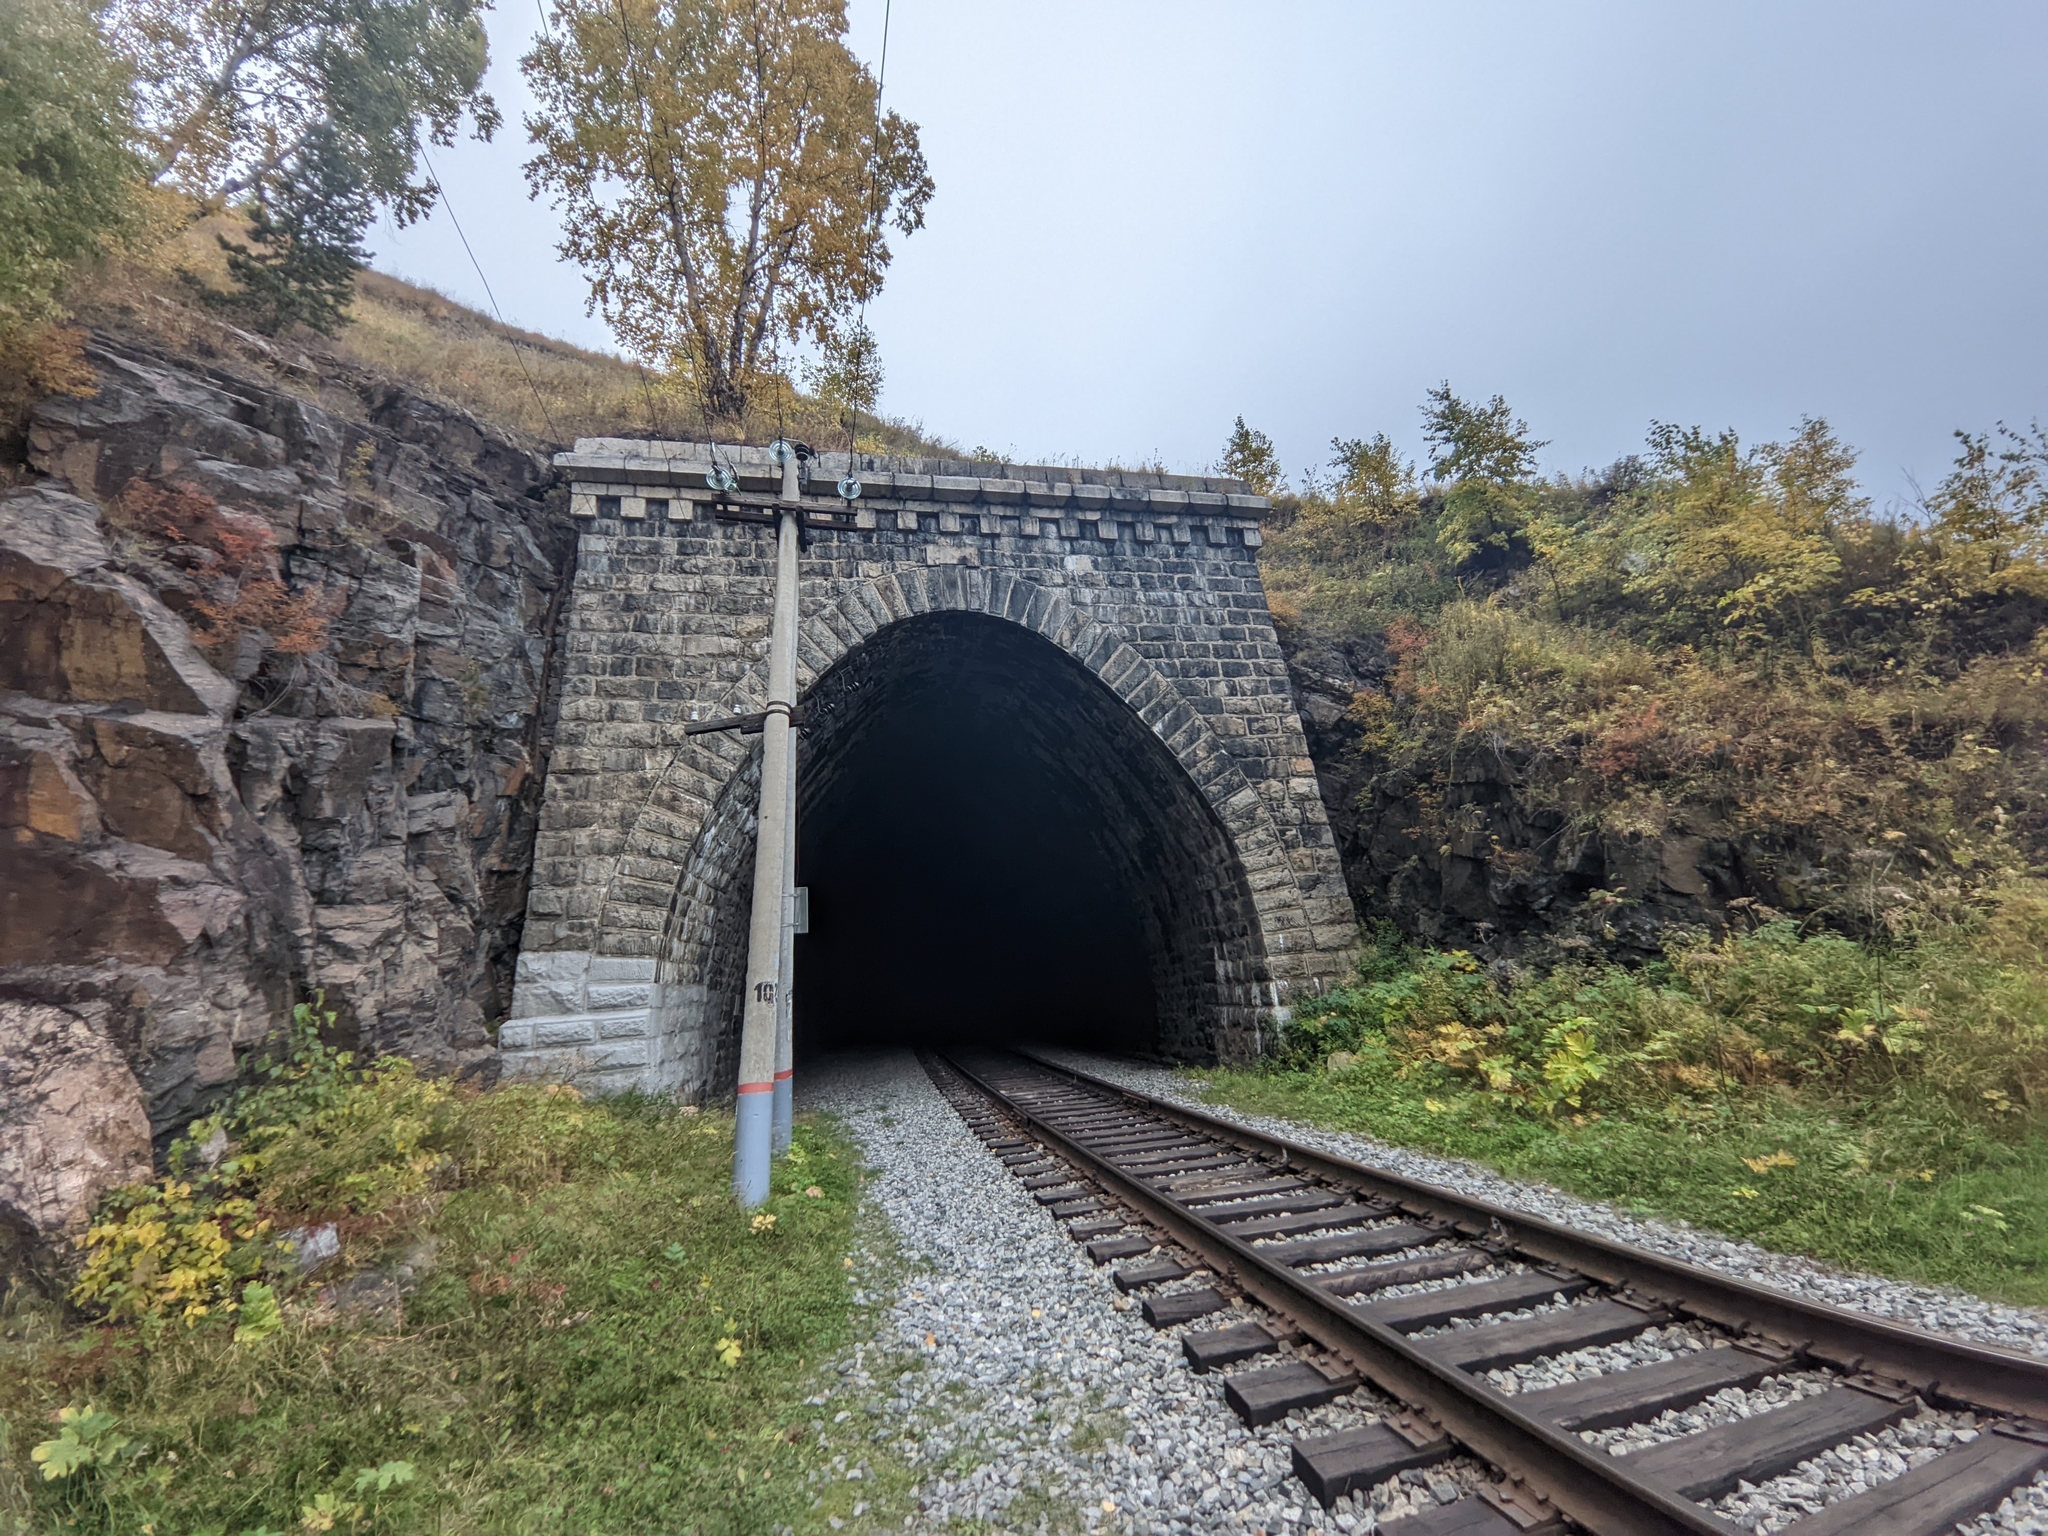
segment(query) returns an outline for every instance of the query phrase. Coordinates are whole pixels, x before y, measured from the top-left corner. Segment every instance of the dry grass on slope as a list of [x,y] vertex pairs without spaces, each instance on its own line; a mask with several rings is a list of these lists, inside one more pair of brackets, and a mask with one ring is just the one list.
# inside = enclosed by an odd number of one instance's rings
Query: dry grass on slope
[[[374,271],[360,272],[350,322],[332,339],[302,329],[267,342],[238,329],[234,312],[205,303],[200,289],[227,290],[227,270],[217,237],[245,238],[239,219],[218,215],[175,230],[154,249],[107,265],[72,293],[79,321],[119,332],[139,332],[172,352],[259,362],[295,380],[382,380],[465,411],[538,447],[563,447],[586,436],[700,438],[706,427],[693,392],[621,358],[508,325],[427,287]],[[845,449],[847,431],[833,408],[784,386],[737,428],[725,423],[714,434],[721,440],[765,441],[783,430],[822,449]],[[944,454],[952,450],[911,425],[863,419],[860,448],[882,454]]]
[[[707,434],[701,410],[687,383],[672,381],[612,354],[588,351],[540,334],[504,325],[437,292],[375,271],[360,273],[353,321],[328,346],[338,356],[538,439],[567,443],[578,437],[608,435],[694,440]],[[826,403],[785,388],[779,402],[771,395],[751,412],[737,435],[727,423],[714,433],[720,440],[767,441],[783,430],[822,449],[845,449],[847,429]],[[951,454],[952,447],[900,422],[864,418],[859,426],[862,450],[883,454]]]
[[648,429],[653,386],[634,365],[623,359],[502,324],[437,292],[373,271],[359,273],[352,322],[322,348],[337,357],[534,439],[566,444],[578,437],[617,434],[645,435]]

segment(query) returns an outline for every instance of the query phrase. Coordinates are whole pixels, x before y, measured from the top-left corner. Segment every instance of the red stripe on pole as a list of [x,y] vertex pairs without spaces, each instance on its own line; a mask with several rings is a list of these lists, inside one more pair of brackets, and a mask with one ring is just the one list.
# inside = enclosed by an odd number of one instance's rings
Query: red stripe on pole
[[773,1082],[741,1083],[737,1090],[740,1095],[772,1092]]
[[786,1069],[777,1072],[775,1075],[775,1081],[781,1081],[793,1078],[793,1069]]

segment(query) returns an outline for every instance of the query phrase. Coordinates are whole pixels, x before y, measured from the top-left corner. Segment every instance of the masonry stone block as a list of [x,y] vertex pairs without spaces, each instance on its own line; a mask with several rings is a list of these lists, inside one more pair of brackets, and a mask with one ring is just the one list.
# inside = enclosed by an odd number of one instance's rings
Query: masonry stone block
[[591,957],[586,953],[570,951],[541,951],[526,949],[519,954],[515,969],[515,982],[579,982],[588,969]]
[[[753,829],[760,738],[681,737],[689,719],[761,708],[774,543],[766,528],[717,519],[701,471],[677,451],[604,438],[561,456],[582,528],[579,566],[566,617],[568,663],[534,873],[511,1022],[499,1031],[508,1075],[559,1075],[592,1085],[674,1088],[693,1102],[730,1091]],[[967,465],[915,460],[859,471],[866,486],[857,529],[813,527],[801,567],[799,672],[809,688],[925,614],[971,611],[1017,625],[1081,663],[1161,743],[1227,838],[1244,881],[1243,916],[1215,934],[1210,984],[1225,988],[1196,1032],[1165,1047],[1230,1055],[1284,1005],[1280,987],[1340,982],[1348,967],[1349,906],[1255,567],[1261,501],[1222,483],[1042,470],[986,479]],[[774,468],[759,449],[735,449],[744,485],[774,486]],[[623,517],[629,499],[668,499],[670,524]],[[677,511],[695,498],[696,520],[677,527]],[[636,1040],[591,1031],[637,1028]]]
[[561,1047],[593,1042],[596,1038],[594,1021],[586,1017],[535,1020],[532,1024],[534,1043],[540,1047]]
[[579,1010],[583,1005],[583,987],[579,981],[520,981],[515,987],[511,1016],[517,1019],[562,1014]]

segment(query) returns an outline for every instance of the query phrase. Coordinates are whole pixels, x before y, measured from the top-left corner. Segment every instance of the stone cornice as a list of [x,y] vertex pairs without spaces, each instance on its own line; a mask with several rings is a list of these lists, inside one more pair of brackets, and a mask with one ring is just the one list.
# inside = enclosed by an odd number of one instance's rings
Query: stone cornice
[[[837,501],[833,487],[851,469],[862,483],[861,503],[886,509],[906,505],[960,506],[968,503],[1040,517],[1112,516],[1150,521],[1218,517],[1257,522],[1271,509],[1267,498],[1249,494],[1242,482],[1223,478],[1007,464],[991,475],[983,462],[822,453],[810,460],[806,497]],[[554,457],[555,466],[569,473],[577,493],[588,495],[646,494],[647,490],[671,489],[682,498],[708,500],[707,479],[715,464],[734,473],[742,492],[771,493],[780,487],[780,470],[765,447],[590,437]]]

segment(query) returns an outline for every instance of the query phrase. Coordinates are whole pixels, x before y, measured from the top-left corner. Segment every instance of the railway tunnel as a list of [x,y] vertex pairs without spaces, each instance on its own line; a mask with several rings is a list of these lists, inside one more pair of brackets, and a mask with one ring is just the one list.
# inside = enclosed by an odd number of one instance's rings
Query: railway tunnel
[[1218,818],[1164,745],[1111,691],[1059,649],[1016,625],[968,612],[925,615],[885,629],[830,670],[810,692],[800,758],[798,881],[810,890],[810,930],[796,945],[795,1023],[800,1056],[840,1047],[898,1043],[983,1045],[1030,1041],[1199,1057],[1212,1053],[1213,1020],[1244,991],[1256,945],[1256,919],[1245,873]]
[[[1355,953],[1355,921],[1258,573],[1262,500],[1232,481],[1117,471],[862,458],[858,499],[836,492],[853,461],[826,453],[797,500],[807,541],[799,566],[798,658],[806,720],[799,755],[798,883],[810,889],[810,931],[798,941],[794,989],[799,1057],[854,1043],[1070,1041],[1193,1061],[1249,1060],[1296,1000],[1344,977]],[[761,739],[698,727],[762,711],[780,470],[767,450],[663,442],[587,438],[555,462],[570,475],[570,516],[583,520],[566,618],[560,694],[511,1009],[497,1036],[506,1073],[717,1102],[734,1089],[745,986]]]

